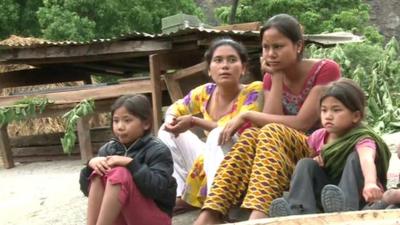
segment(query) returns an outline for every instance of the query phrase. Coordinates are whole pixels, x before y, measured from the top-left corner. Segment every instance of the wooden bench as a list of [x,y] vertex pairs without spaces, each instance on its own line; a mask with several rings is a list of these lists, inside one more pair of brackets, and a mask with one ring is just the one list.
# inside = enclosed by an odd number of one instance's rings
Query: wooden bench
[[[61,115],[69,111],[78,103],[85,99],[93,99],[95,102],[95,113],[110,111],[110,106],[115,99],[123,95],[138,93],[151,93],[151,83],[149,78],[145,79],[130,80],[119,84],[99,86],[92,85],[84,86],[78,86],[64,89],[60,91],[48,93],[38,93],[29,95],[11,96],[4,96],[0,97],[0,106],[11,106],[17,101],[22,99],[25,97],[43,97],[49,99],[52,103],[47,106],[44,112],[36,117],[51,117]],[[84,163],[93,156],[90,134],[89,120],[91,115],[81,118],[80,118],[77,125],[77,129],[81,158]],[[0,153],[3,155],[4,168],[10,168],[14,166],[14,162],[7,130],[7,124],[3,124],[0,129]]]

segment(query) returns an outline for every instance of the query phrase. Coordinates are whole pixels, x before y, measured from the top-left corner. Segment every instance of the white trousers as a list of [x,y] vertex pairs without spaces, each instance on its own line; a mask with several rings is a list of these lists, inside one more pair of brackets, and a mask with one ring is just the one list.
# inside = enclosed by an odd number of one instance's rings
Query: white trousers
[[224,157],[225,153],[229,151],[234,142],[220,146],[218,144],[218,139],[222,128],[216,128],[211,131],[208,136],[206,142],[203,141],[191,131],[187,131],[180,134],[177,138],[172,133],[165,131],[163,123],[158,133],[158,137],[168,146],[171,151],[174,163],[174,171],[173,175],[177,182],[177,197],[181,197],[184,190],[186,178],[189,172],[192,169],[195,159],[204,153],[204,168],[207,178],[207,189],[210,189],[217,170]]

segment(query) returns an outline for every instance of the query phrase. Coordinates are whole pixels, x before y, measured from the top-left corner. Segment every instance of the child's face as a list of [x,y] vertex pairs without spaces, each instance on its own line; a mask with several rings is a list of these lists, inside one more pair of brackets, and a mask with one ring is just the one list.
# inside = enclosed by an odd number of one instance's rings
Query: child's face
[[129,113],[127,109],[123,106],[115,110],[112,120],[113,120],[113,131],[114,135],[118,138],[120,142],[127,146],[131,144],[139,138],[143,136],[145,131],[150,128],[150,125],[146,122],[143,121],[139,118]]
[[321,121],[324,128],[331,134],[337,137],[340,137],[356,125],[361,119],[361,115],[359,111],[353,112],[348,109],[342,102],[337,99],[333,97],[327,97],[322,101],[321,106]]

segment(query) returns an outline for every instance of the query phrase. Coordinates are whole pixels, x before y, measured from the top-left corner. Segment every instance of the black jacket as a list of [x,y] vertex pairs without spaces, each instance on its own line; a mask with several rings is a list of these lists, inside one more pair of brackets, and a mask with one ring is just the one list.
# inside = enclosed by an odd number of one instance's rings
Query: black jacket
[[[159,208],[171,216],[173,208],[175,204],[176,192],[177,185],[175,180],[172,176],[173,170],[173,163],[172,156],[169,149],[162,141],[151,135],[146,135],[127,148],[117,140],[113,139],[101,147],[98,153],[98,156],[103,156],[118,155],[130,157],[134,159],[127,165],[127,169],[131,172],[134,181],[137,186],[143,195],[154,200]],[[80,187],[82,192],[87,196],[88,192],[89,177],[93,170],[88,165],[81,170],[80,179]]]

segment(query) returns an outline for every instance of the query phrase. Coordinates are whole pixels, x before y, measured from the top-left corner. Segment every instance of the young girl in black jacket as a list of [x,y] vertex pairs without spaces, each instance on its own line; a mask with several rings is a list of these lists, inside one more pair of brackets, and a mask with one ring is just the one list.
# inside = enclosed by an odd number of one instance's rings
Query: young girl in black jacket
[[80,182],[82,191],[88,196],[88,208],[87,225],[116,224],[167,225],[171,224],[171,214],[175,202],[176,188],[176,180],[172,177],[173,169],[173,163],[170,151],[161,141],[151,135],[152,120],[151,106],[145,95],[132,95],[130,96],[123,96],[116,100],[111,109],[112,121],[112,129],[115,137],[100,148],[97,157],[92,158],[81,172]]

